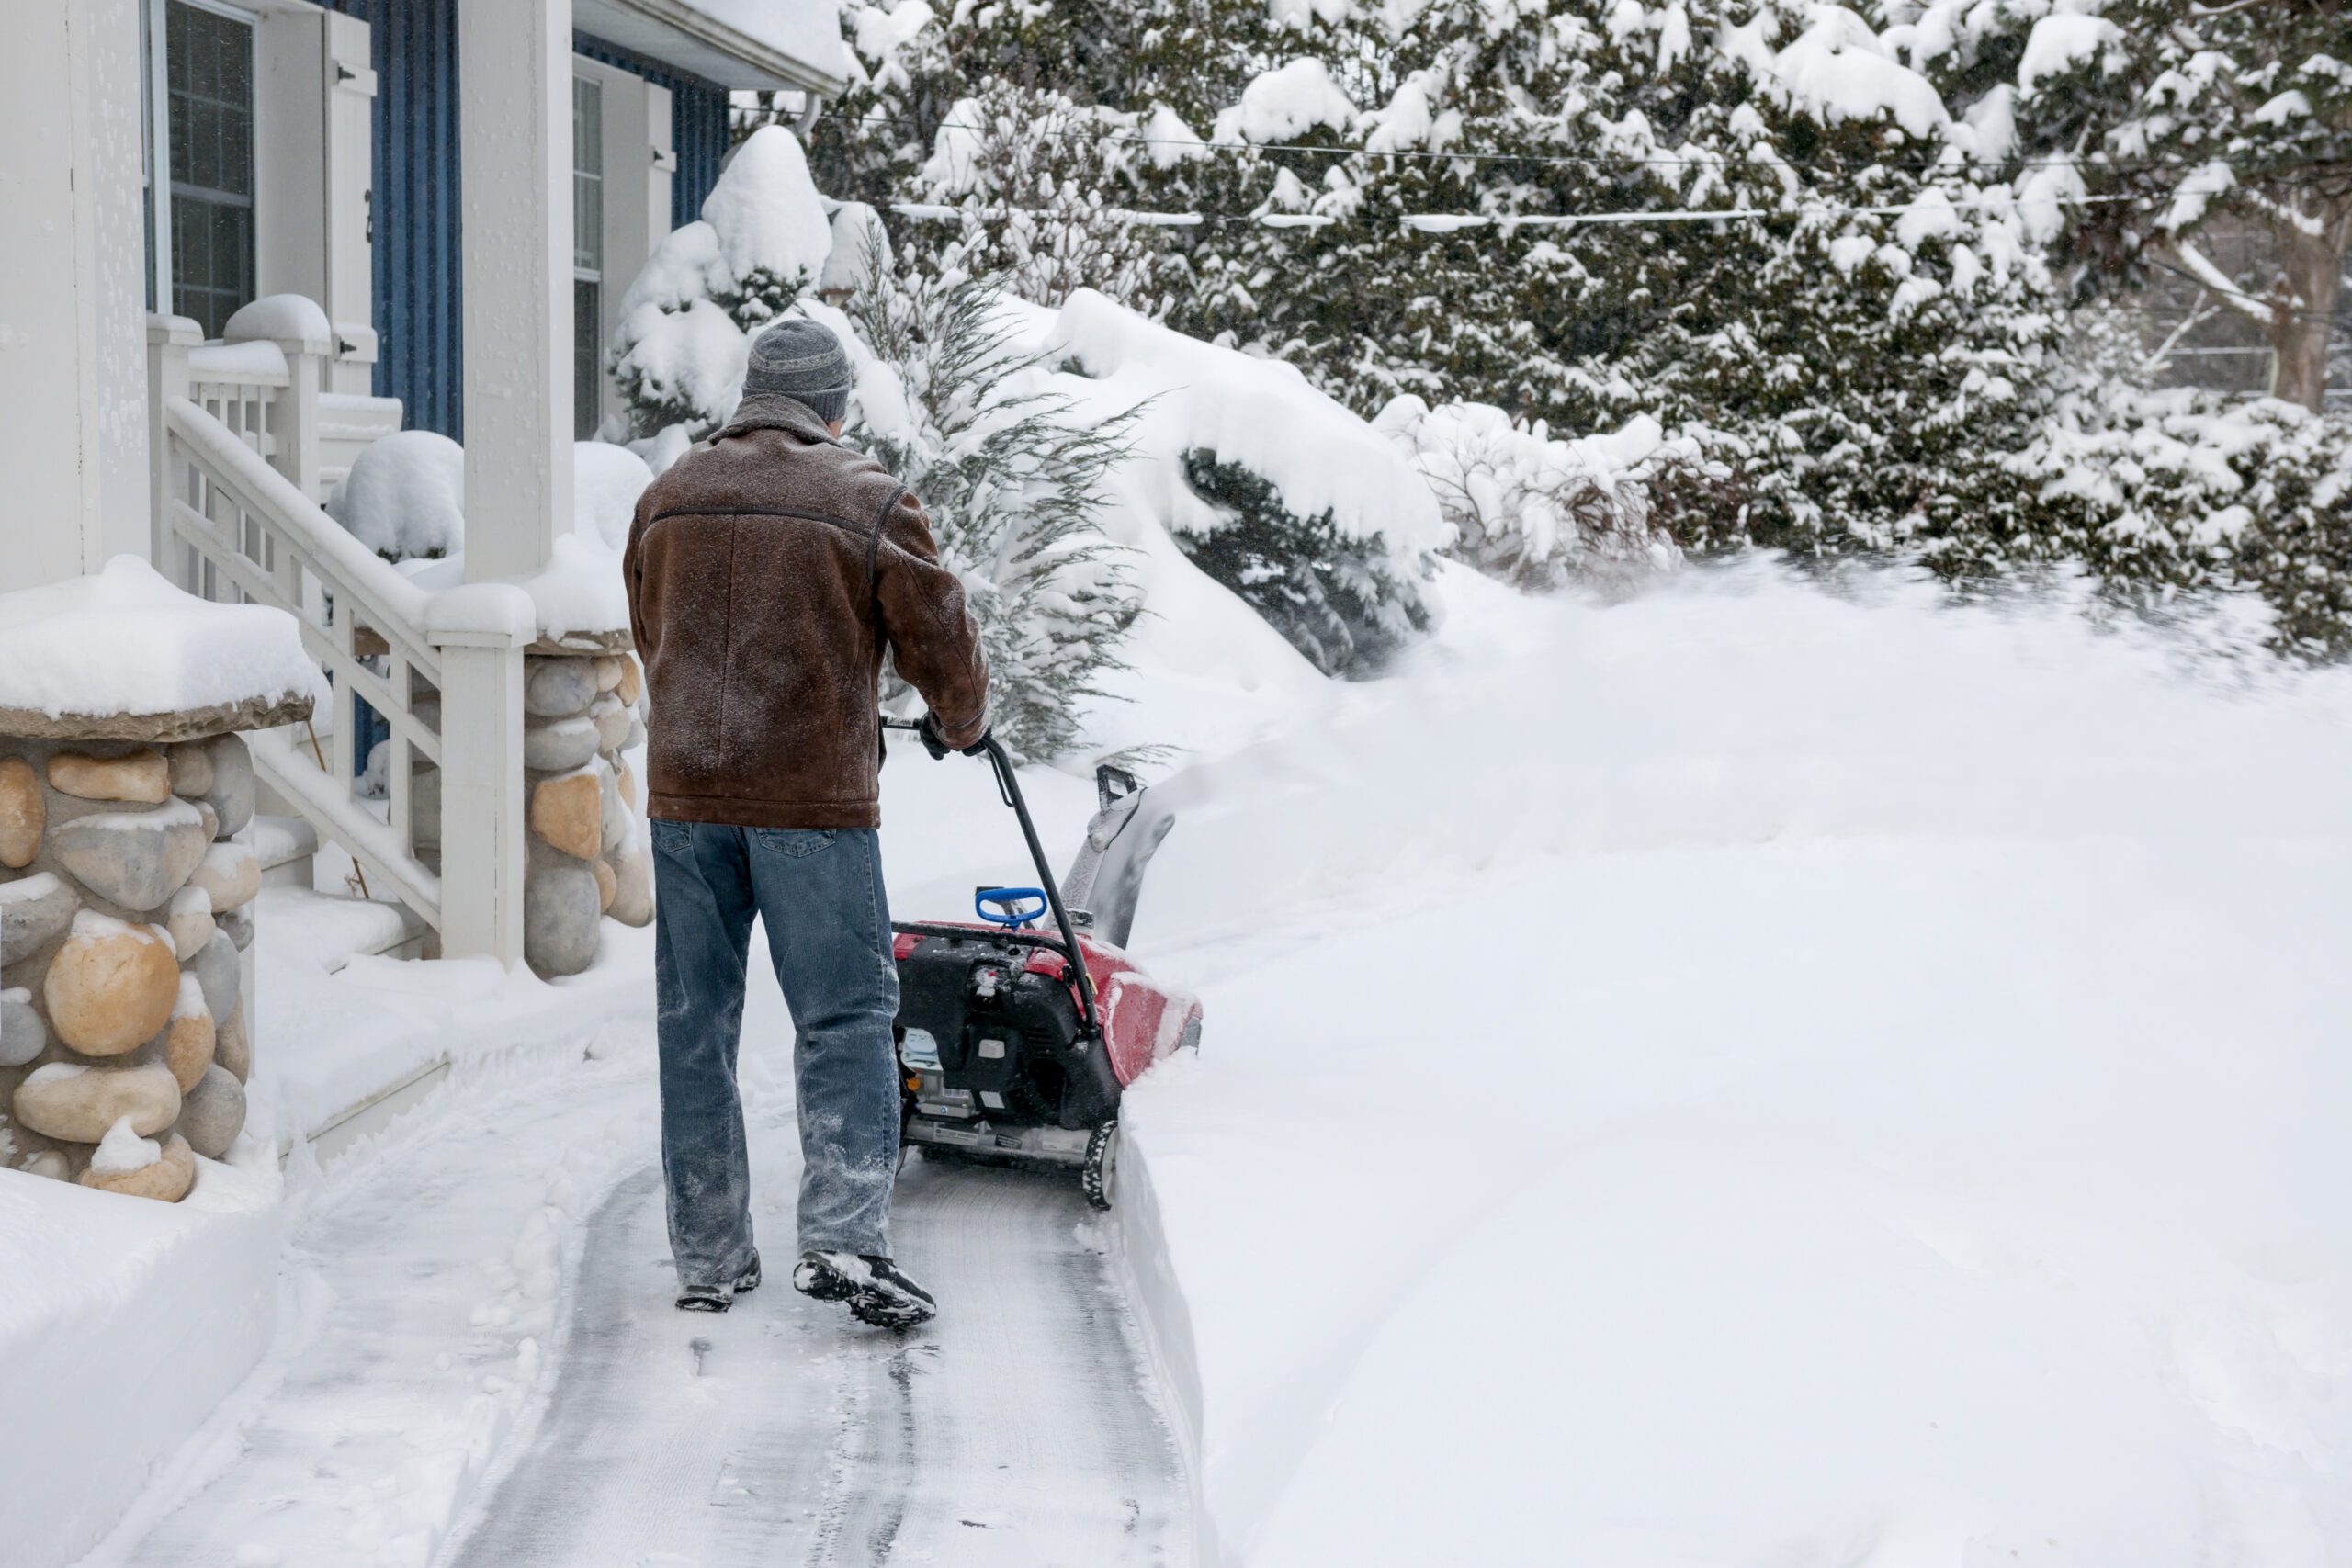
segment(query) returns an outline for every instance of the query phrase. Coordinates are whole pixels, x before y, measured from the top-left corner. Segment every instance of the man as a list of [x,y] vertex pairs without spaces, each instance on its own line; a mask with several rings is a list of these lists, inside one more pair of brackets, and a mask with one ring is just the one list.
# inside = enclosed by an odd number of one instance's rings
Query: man
[[771,325],[752,344],[741,402],[728,424],[683,456],[639,499],[623,561],[633,631],[651,699],[648,780],[655,866],[659,1055],[668,1219],[683,1310],[722,1311],[759,1282],[736,1067],[751,923],[759,915],[797,1032],[795,1058],[802,1159],[795,1288],[881,1326],[906,1327],[933,1315],[933,1299],[892,1262],[887,1228],[899,1153],[900,1095],[892,1030],[899,995],[878,846],[878,677],[884,650],[930,705],[923,739],[934,756],[978,748],[986,736],[987,667],[958,579],[940,566],[922,507],[874,460],[839,446],[852,369],[839,339],[811,321]]

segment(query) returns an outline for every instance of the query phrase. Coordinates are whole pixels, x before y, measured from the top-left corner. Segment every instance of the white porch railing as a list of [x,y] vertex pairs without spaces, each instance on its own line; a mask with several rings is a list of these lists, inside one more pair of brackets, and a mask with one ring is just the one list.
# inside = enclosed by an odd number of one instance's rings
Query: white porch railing
[[[445,954],[491,953],[510,964],[521,958],[524,809],[520,760],[523,649],[534,637],[526,595],[492,584],[429,596],[336,524],[319,506],[321,369],[329,344],[263,341],[199,347],[193,321],[157,316],[150,321],[155,565],[180,587],[205,599],[265,604],[292,615],[334,688],[330,750],[299,726],[251,738],[254,760],[265,781],[361,867],[370,885],[390,892],[440,934]],[[348,749],[356,732],[355,700],[362,699],[390,726],[385,818],[359,798]]]

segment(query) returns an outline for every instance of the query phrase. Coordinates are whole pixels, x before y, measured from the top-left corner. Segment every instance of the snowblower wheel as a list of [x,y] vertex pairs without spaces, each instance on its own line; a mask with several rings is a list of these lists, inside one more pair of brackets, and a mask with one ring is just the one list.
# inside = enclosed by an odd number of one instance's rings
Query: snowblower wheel
[[1116,1195],[1116,1166],[1119,1140],[1119,1123],[1115,1119],[1098,1125],[1091,1135],[1081,1172],[1081,1187],[1087,1201],[1096,1210],[1108,1211],[1113,1207]]

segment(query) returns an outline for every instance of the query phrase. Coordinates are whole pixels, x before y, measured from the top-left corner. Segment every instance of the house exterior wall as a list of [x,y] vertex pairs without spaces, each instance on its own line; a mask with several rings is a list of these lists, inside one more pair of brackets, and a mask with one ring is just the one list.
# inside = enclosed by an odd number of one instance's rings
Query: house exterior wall
[[335,9],[368,22],[377,88],[372,115],[374,185],[372,275],[378,351],[372,390],[402,400],[405,424],[463,439],[462,297],[458,241],[461,186],[458,78],[458,0],[332,0]]
[[[406,423],[464,440],[462,295],[458,247],[460,201],[458,0],[332,0],[335,9],[368,21],[378,88],[375,103],[375,203],[374,292],[379,353],[372,390],[402,400]],[[671,142],[678,166],[670,177],[669,227],[693,220],[716,180],[729,142],[727,90],[582,33],[574,33],[574,53],[664,88],[670,96]],[[608,297],[614,303],[632,276],[608,262]]]

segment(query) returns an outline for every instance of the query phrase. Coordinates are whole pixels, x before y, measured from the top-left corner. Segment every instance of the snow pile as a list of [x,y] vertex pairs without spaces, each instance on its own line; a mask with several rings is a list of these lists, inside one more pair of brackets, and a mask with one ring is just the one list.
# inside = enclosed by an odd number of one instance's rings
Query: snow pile
[[66,715],[152,715],[252,702],[273,705],[306,697],[323,706],[329,695],[317,667],[305,652],[295,620],[281,612],[258,605],[227,605],[198,600],[173,587],[142,560],[128,555],[116,557],[96,575],[0,595],[0,709],[39,713],[54,719]]
[[763,277],[797,292],[811,284],[822,270],[832,243],[825,208],[814,186],[799,141],[784,127],[763,127],[734,149],[725,179],[715,186],[702,207],[701,221],[709,225],[717,240],[715,264],[707,274],[705,293],[751,293]]
[[1664,528],[1654,527],[1643,475],[1651,465],[1677,455],[1681,443],[1668,445],[1656,421],[1640,415],[1615,434],[1568,441],[1551,438],[1540,420],[1530,429],[1490,405],[1449,404],[1433,411],[1419,397],[1403,393],[1383,409],[1374,427],[1389,436],[1428,484],[1456,536],[1446,552],[1494,577],[1528,588],[1553,587],[1572,580],[1619,580],[1676,566],[1681,556]]
[[[1344,689],[1328,719],[1164,784],[1179,813],[1143,898],[1132,949],[1206,1001],[1204,1050],[1147,1078],[1126,1100],[1123,1180],[1149,1184],[1174,1280],[1147,1296],[1180,1391],[1191,1371],[1216,1560],[1250,1564],[1602,1562],[1634,1568],[1775,1562],[2318,1562],[2352,1538],[2352,1213],[2343,1019],[2351,1005],[2351,682],[2342,671],[2299,678],[2263,660],[2185,676],[2168,642],[2086,624],[2073,607],[1941,610],[1934,588],[1862,576],[1835,594],[1754,566],[1687,571],[1612,609],[1568,596],[1521,597],[1453,568],[1446,633],[1405,679]],[[1312,1289],[1314,1313],[1269,1311],[1268,1280]]]
[[[138,1201],[0,1168],[0,1410],[10,1415],[0,1427],[0,1562],[42,1568],[81,1560],[130,1505],[153,1474],[246,1376],[272,1340],[278,1303],[279,1182],[274,1159],[247,1135],[223,1165],[197,1156],[197,1183],[178,1204]],[[157,1143],[132,1135],[126,1119],[111,1129],[96,1159],[101,1168],[136,1169],[161,1155]]]
[[2096,62],[2110,75],[2124,68],[2121,30],[2112,22],[2094,15],[2069,13],[2045,16],[2035,21],[2017,69],[2017,92],[2030,98],[2043,79],[2065,75],[2082,65]]
[[389,560],[443,558],[463,550],[464,453],[459,444],[435,432],[412,428],[373,441],[359,453],[324,510],[362,543]]
[[223,339],[232,344],[245,340],[297,341],[309,344],[334,344],[335,332],[323,309],[314,299],[300,294],[282,293],[254,299],[234,311],[223,325]]

